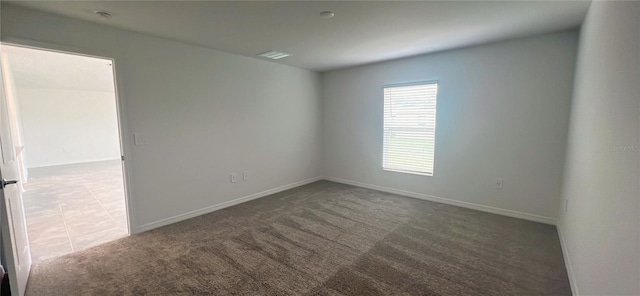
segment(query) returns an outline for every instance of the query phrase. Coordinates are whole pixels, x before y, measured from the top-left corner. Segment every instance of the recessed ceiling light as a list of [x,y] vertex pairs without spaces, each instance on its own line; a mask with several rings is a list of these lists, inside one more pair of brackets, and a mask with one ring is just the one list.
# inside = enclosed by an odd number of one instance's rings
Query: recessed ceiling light
[[335,13],[331,11],[324,11],[320,13],[320,15],[322,18],[327,19],[331,18],[335,16]]
[[104,11],[94,11],[95,14],[104,19],[110,19],[112,18],[112,14],[109,13]]
[[276,59],[281,59],[292,55],[290,54],[289,54],[272,50],[269,51],[257,54],[260,56],[271,59],[278,60]]

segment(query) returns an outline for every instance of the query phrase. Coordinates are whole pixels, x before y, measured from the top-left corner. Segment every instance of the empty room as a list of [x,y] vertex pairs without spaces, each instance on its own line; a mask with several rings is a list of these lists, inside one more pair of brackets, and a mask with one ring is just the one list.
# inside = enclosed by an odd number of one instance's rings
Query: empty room
[[[4,272],[1,295],[361,295],[640,295],[640,2],[603,1],[3,1],[0,5],[2,73],[0,94],[1,264]],[[29,191],[42,179],[63,181],[45,184],[63,196],[75,196],[79,183],[89,189],[119,187],[118,235],[94,235],[91,244],[73,240],[74,225],[61,226],[73,251],[39,256],[41,248],[54,245],[39,238],[53,233],[50,224],[77,222],[81,229],[93,229],[106,221],[65,216],[66,200],[56,203],[59,214],[29,218],[41,209]],[[108,133],[98,130],[84,132],[77,138],[99,148],[120,148],[107,155],[80,162],[92,169],[78,171],[79,161],[48,162],[32,153],[39,146],[42,154],[73,155],[79,144],[53,144],[66,139],[67,130],[40,122],[37,133],[30,109],[61,121],[81,118],[78,114],[61,115],[59,102],[65,102],[67,111],[83,107],[92,96],[74,94],[79,90],[108,93],[112,127],[109,145],[93,138]],[[98,61],[103,72],[81,72],[55,65],[53,55]],[[83,111],[79,126],[88,129],[103,117]],[[77,171],[69,180],[47,174],[62,165]],[[97,174],[95,164],[107,161],[119,177]],[[49,70],[58,86],[35,85],[44,70]],[[106,72],[112,80],[107,90],[92,86]],[[12,60],[12,54],[32,51],[51,56],[42,59],[26,54]],[[107,202],[94,193],[91,201],[108,211]],[[35,133],[55,141],[34,145]],[[73,83],[73,90],[43,91]]]

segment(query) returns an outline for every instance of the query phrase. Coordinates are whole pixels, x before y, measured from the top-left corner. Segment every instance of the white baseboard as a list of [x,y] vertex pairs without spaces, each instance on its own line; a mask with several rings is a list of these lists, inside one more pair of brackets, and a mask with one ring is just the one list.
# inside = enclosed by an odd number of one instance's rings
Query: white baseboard
[[322,177],[316,177],[304,180],[285,185],[246,196],[234,199],[229,201],[199,209],[167,218],[141,225],[136,228],[134,233],[139,233],[160,227],[185,220],[216,211],[225,208],[249,201],[263,197],[307,184],[322,180]]
[[538,222],[548,224],[555,225],[555,219],[550,217],[543,216],[494,207],[456,200],[434,196],[408,191],[365,183],[349,180],[325,176],[323,179],[331,181],[356,186],[405,196],[425,200],[437,202],[452,205],[491,213]]
[[365,183],[349,180],[324,176],[326,177],[316,177],[296,182],[246,196],[234,199],[229,201],[199,209],[167,218],[141,225],[136,227],[134,233],[139,233],[160,227],[206,214],[228,207],[259,198],[311,183],[324,179],[330,181],[361,187],[400,195],[414,198],[432,201],[496,214],[528,220],[548,224],[555,225],[555,219],[548,217],[525,213],[466,202],[423,194]]
[[72,165],[79,164],[83,164],[96,162],[111,161],[119,161],[122,159],[118,156],[117,158],[104,158],[85,160],[80,161],[76,161],[61,163],[48,164],[44,165],[32,166],[25,167],[25,169],[32,169],[45,168],[57,166]]
[[565,264],[572,292],[573,296],[578,296],[579,294],[576,281],[574,274],[573,269],[564,237],[562,228],[560,224],[557,224],[556,226],[558,233]]

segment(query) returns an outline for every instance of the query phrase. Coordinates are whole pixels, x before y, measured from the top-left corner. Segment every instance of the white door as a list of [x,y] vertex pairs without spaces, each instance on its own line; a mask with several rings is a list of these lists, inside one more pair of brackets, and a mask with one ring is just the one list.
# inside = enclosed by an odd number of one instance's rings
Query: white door
[[11,134],[11,125],[7,108],[7,102],[2,69],[0,69],[0,146],[1,150],[0,169],[0,210],[2,249],[4,256],[2,263],[9,273],[12,295],[24,295],[27,282],[31,266],[31,259],[28,241],[25,218],[21,193],[17,185],[13,181],[19,179],[19,169],[16,160],[16,153]]

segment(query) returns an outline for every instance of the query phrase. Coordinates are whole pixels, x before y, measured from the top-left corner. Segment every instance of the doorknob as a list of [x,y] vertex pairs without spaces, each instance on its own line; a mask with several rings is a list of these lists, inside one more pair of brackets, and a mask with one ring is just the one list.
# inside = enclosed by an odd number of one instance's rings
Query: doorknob
[[15,184],[19,181],[15,180],[7,180],[3,178],[0,183],[0,188],[4,188],[7,186],[5,185]]

